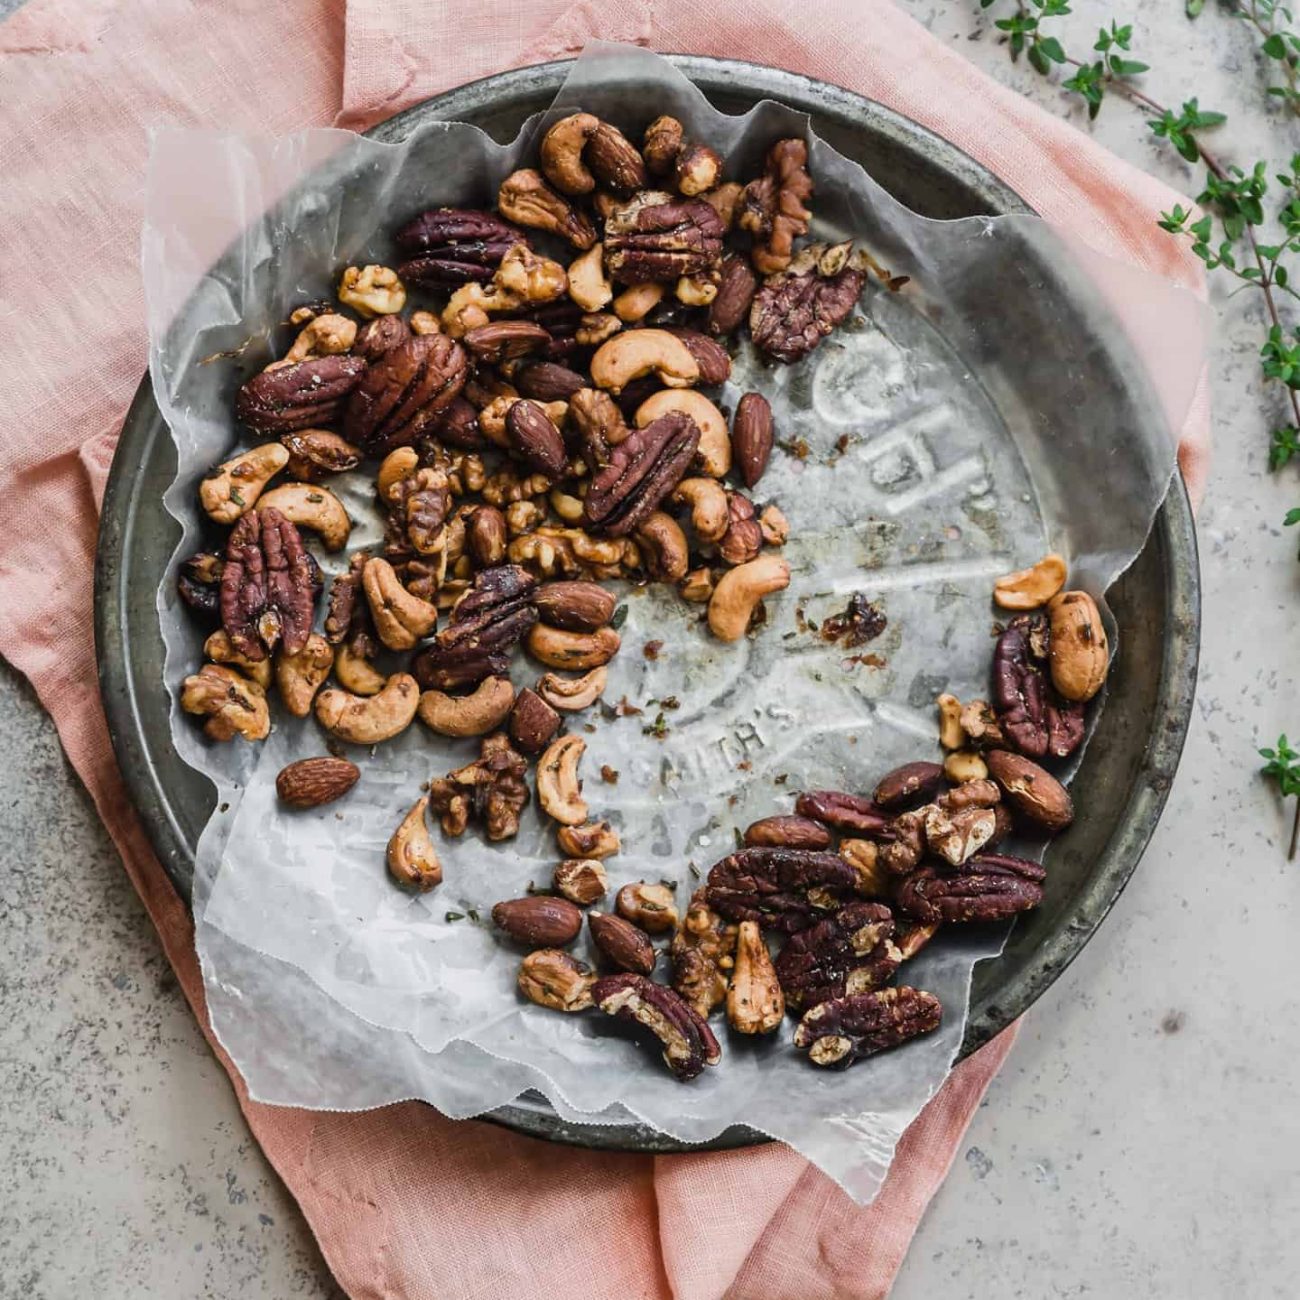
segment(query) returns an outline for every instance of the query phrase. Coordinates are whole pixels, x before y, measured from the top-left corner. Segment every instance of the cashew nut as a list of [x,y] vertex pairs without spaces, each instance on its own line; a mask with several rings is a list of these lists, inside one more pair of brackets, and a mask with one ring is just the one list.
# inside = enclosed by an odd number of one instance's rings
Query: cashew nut
[[710,543],[720,540],[727,530],[730,522],[727,493],[724,487],[712,477],[693,477],[682,480],[672,493],[671,500],[674,504],[689,505],[692,530],[699,542]]
[[349,352],[356,341],[357,325],[351,319],[335,313],[325,313],[311,319],[300,332],[283,360],[290,365],[314,356],[339,354]]
[[419,467],[419,455],[413,447],[398,447],[388,454],[381,463],[376,476],[376,487],[381,500],[387,503],[393,503],[393,490],[400,482],[414,474]]
[[728,570],[718,581],[708,605],[707,616],[711,631],[723,642],[733,642],[743,637],[763,596],[782,590],[789,585],[790,569],[786,560],[774,555],[763,555]]
[[575,712],[588,708],[603,693],[607,680],[607,669],[603,666],[592,669],[580,677],[567,678],[554,673],[544,674],[537,684],[537,694],[548,704],[561,712]]
[[334,651],[326,639],[318,633],[312,633],[303,648],[294,654],[278,653],[275,662],[275,675],[281,698],[289,712],[296,717],[309,716],[313,699],[329,675],[334,659]]
[[[732,466],[732,443],[725,418],[715,404],[696,390],[674,391],[670,388],[654,394],[638,407],[634,419],[636,426],[643,427],[671,411],[681,412],[694,420],[700,431],[699,445],[695,457],[695,467],[704,474],[716,478],[723,478]],[[637,333],[661,333],[658,331],[644,330]]]
[[977,751],[970,750],[955,750],[947,755],[943,764],[944,771],[949,780],[959,784],[986,779],[989,775],[987,765]]
[[427,827],[426,815],[429,799],[427,795],[420,798],[409,811],[388,842],[386,857],[388,869],[395,880],[403,886],[422,893],[430,890],[442,881],[442,868]]
[[236,649],[224,629],[218,629],[211,634],[204,643],[203,651],[205,658],[217,664],[233,666],[265,691],[270,688],[272,677],[272,666],[269,657],[259,661],[252,661]]
[[589,669],[605,665],[615,656],[622,641],[615,629],[605,627],[592,632],[574,632],[538,623],[530,630],[527,640],[527,651],[536,659],[550,667],[561,669]]
[[967,742],[967,736],[961,721],[962,706],[960,700],[948,692],[938,695],[936,702],[939,718],[939,742],[945,750],[953,751],[961,749]]
[[714,588],[713,574],[708,567],[699,567],[687,573],[678,584],[679,593],[686,601],[694,603],[705,603],[711,598]]
[[602,860],[616,854],[620,848],[620,837],[608,821],[577,826],[560,826],[557,830],[557,845],[566,856]]
[[359,744],[375,744],[395,736],[404,730],[414,718],[419,701],[420,689],[414,677],[405,673],[397,673],[388,678],[382,690],[374,696],[363,698],[335,688],[324,689],[315,700],[315,714],[322,726],[333,735],[347,742]]
[[390,649],[399,651],[413,649],[421,638],[432,632],[437,622],[437,607],[408,591],[402,584],[394,568],[388,561],[376,557],[367,561],[363,574],[363,586],[380,640]]
[[499,728],[508,716],[515,701],[515,692],[509,678],[493,675],[480,683],[472,693],[464,696],[453,696],[437,690],[427,690],[420,697],[418,712],[422,721],[440,735],[456,737],[478,736]]
[[761,512],[758,519],[760,532],[765,543],[774,546],[782,546],[789,538],[789,522],[781,509],[774,504],[768,504]]
[[276,508],[292,523],[316,532],[327,550],[334,553],[345,546],[351,530],[351,522],[341,501],[329,488],[320,485],[295,482],[284,484],[266,493],[261,499],[262,508]]
[[621,332],[601,345],[591,360],[590,367],[593,384],[616,393],[633,380],[654,372],[663,384],[670,388],[685,388],[700,379],[699,365],[687,346],[681,339],[665,330],[648,328]]
[[570,524],[578,523],[582,519],[584,511],[583,500],[579,497],[570,495],[557,488],[551,491],[548,497],[552,511],[561,519]]
[[363,696],[373,696],[383,689],[386,678],[372,666],[364,656],[355,653],[346,641],[337,648],[333,669],[336,679],[345,690],[353,694]]
[[613,295],[612,286],[604,271],[603,262],[603,243],[597,243],[588,251],[571,262],[567,270],[569,295],[585,312],[598,312],[611,302]]
[[244,452],[219,466],[200,484],[199,495],[204,510],[218,524],[232,524],[256,503],[267,483],[288,464],[289,452],[279,442],[264,444]]
[[537,796],[542,809],[556,821],[566,826],[579,826],[587,820],[588,806],[581,796],[581,784],[578,774],[578,766],[586,747],[586,742],[579,736],[571,734],[559,737],[550,744],[538,760],[536,775]]
[[208,716],[203,730],[212,740],[227,741],[238,735],[247,740],[262,740],[269,734],[270,724],[269,711],[265,694],[259,685],[230,668],[215,664],[205,664],[198,673],[186,678],[182,685],[181,704],[185,712]]
[[343,272],[337,294],[341,303],[351,307],[365,318],[398,313],[405,307],[406,291],[396,272],[389,268],[377,265],[368,265],[364,268],[350,267]]
[[1068,591],[1053,597],[1048,606],[1050,633],[1049,667],[1053,685],[1068,700],[1082,702],[1092,699],[1104,684],[1109,668],[1108,640],[1096,605],[1091,596],[1083,591]]
[[663,511],[653,511],[635,533],[646,569],[658,581],[675,582],[683,578],[688,568],[689,550],[685,535],[675,520]]
[[1065,561],[1059,554],[1049,553],[1030,567],[999,578],[994,587],[994,602],[1002,608],[1017,610],[1030,610],[1040,608],[1060,592],[1066,580],[1067,568]]
[[666,292],[666,285],[660,282],[646,282],[628,287],[614,298],[612,304],[614,312],[621,321],[630,324],[639,322],[661,301]]
[[575,196],[588,194],[596,188],[596,180],[584,163],[582,155],[588,141],[601,124],[593,114],[578,112],[570,115],[556,122],[544,135],[539,150],[542,171],[551,184],[564,193]]

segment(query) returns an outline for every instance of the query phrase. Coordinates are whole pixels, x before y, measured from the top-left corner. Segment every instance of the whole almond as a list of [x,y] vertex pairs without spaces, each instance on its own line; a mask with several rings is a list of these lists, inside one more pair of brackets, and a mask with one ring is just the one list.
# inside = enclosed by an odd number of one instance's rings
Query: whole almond
[[559,363],[542,361],[528,364],[520,369],[515,376],[515,384],[523,397],[542,402],[567,401],[578,391],[586,387],[588,382],[584,376]]
[[612,593],[596,583],[584,581],[557,581],[543,584],[537,591],[535,601],[540,619],[551,626],[574,631],[593,631],[607,624],[614,613],[615,599]]
[[278,798],[287,806],[299,809],[313,808],[332,802],[348,792],[360,777],[360,769],[353,763],[344,759],[326,756],[321,756],[296,761],[285,767],[275,779]]
[[1073,805],[1068,791],[1046,770],[1021,755],[1001,750],[991,750],[984,756],[989,773],[1003,792],[1017,819],[1051,835],[1067,828],[1073,820]]
[[648,976],[655,966],[656,952],[648,937],[643,931],[617,915],[592,910],[588,915],[588,924],[592,938],[597,947],[610,963],[619,969]]
[[511,447],[529,467],[553,479],[561,478],[566,464],[565,446],[559,431],[541,407],[535,401],[524,399],[511,404],[506,417],[506,431]]
[[893,770],[880,780],[874,791],[873,800],[879,807],[891,810],[901,809],[909,805],[925,803],[939,793],[945,784],[944,769],[940,764],[926,761],[918,761],[905,764]]
[[536,895],[499,902],[492,908],[493,922],[513,939],[532,948],[560,947],[571,942],[581,930],[582,913],[573,903],[561,898]]
[[774,443],[774,435],[772,411],[767,399],[757,392],[750,392],[742,395],[734,414],[731,434],[734,460],[746,487],[753,488],[766,469]]
[[721,270],[721,278],[715,298],[709,308],[707,323],[708,332],[716,336],[731,334],[747,319],[758,288],[758,279],[747,257],[742,254],[732,254],[723,260]]
[[467,521],[465,544],[478,568],[488,568],[501,564],[505,557],[508,538],[507,523],[503,512],[495,506],[483,505],[475,509]]

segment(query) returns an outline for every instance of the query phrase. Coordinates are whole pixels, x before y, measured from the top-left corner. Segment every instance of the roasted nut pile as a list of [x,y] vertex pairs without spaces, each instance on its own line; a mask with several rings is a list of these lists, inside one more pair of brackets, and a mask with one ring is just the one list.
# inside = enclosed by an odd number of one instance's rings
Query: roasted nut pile
[[[1045,872],[1032,861],[994,851],[1009,834],[1056,835],[1073,819],[1069,795],[1042,764],[1068,757],[1084,737],[1084,707],[1105,681],[1109,650],[1095,605],[1084,592],[1063,592],[1067,566],[1055,555],[998,583],[994,599],[1015,614],[996,642],[990,702],[939,697],[941,761],[917,761],[884,776],[871,794],[815,790],[749,828],[682,907],[670,882],[622,881],[606,907],[618,833],[588,805],[580,772],[588,742],[571,727],[600,699],[621,640],[612,580],[671,584],[701,611],[701,633],[732,643],[761,627],[764,598],[788,586],[787,523],[778,503],[755,498],[777,439],[767,399],[748,391],[730,414],[716,403],[742,329],[773,363],[799,361],[851,314],[870,273],[898,287],[863,251],[807,242],[814,188],[803,139],[776,140],[757,178],[726,179],[721,157],[667,116],[648,123],[639,147],[612,124],[575,112],[546,131],[536,167],[507,176],[492,208],[426,210],[393,231],[394,264],[342,268],[334,301],[294,307],[286,354],[239,387],[233,409],[251,444],[211,471],[197,489],[204,512],[228,533],[222,547],[190,557],[178,573],[179,596],[211,625],[202,668],[183,683],[181,702],[214,741],[265,739],[273,684],[288,715],[317,719],[333,753],[294,761],[276,779],[284,806],[312,810],[345,796],[362,774],[337,745],[377,746],[418,722],[438,736],[479,739],[476,759],[430,780],[401,814],[385,855],[394,882],[423,893],[444,876],[430,822],[451,839],[473,827],[491,841],[513,838],[532,796],[556,831],[557,863],[550,887],[492,908],[494,926],[526,951],[517,983],[524,998],[566,1013],[592,1009],[636,1023],[655,1037],[674,1076],[689,1080],[722,1057],[707,1017],[722,1006],[735,1033],[769,1035],[795,1013],[794,1044],[819,1066],[841,1066],[936,1028],[942,1011],[933,995],[891,981],[943,924],[1003,920],[1040,902]],[[354,551],[328,588],[303,535],[328,554],[346,553],[353,522],[328,480],[370,461],[386,530],[382,547]],[[583,910],[601,974],[564,950],[583,932]],[[511,679],[519,651],[540,666],[529,686]],[[670,978],[657,982],[655,937],[666,940]]]

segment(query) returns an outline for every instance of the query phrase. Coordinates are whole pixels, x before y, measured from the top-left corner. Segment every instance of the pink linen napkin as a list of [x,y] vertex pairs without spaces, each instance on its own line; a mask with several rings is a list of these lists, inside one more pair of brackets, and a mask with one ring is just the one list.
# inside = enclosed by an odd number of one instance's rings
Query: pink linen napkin
[[[1201,292],[1198,265],[1152,223],[1178,196],[980,74],[884,0],[620,0],[348,0],[230,0],[219,6],[184,0],[32,0],[0,29],[0,384],[9,409],[0,468],[0,652],[31,679],[120,850],[201,1024],[207,1024],[188,915],[160,868],[124,795],[98,699],[92,637],[92,570],[97,511],[122,418],[145,365],[146,341],[138,256],[148,126],[157,123],[281,134],[324,124],[364,127],[433,92],[504,68],[573,54],[592,36],[774,63],[861,91],[944,134],[997,173],[1047,217],[1111,253]],[[1011,1046],[1011,1030],[961,1066],[905,1135],[881,1196],[861,1209],[787,1147],[665,1158],[597,1154],[546,1145],[479,1122],[451,1122],[416,1102],[355,1115],[304,1112],[252,1104],[224,1056],[250,1127],[302,1207],[337,1278],[353,1297],[395,1298],[566,1295],[651,1298],[884,1297],[925,1207],[946,1173],[973,1111]],[[1180,462],[1195,499],[1203,491],[1210,438],[1205,379],[1180,430]]]

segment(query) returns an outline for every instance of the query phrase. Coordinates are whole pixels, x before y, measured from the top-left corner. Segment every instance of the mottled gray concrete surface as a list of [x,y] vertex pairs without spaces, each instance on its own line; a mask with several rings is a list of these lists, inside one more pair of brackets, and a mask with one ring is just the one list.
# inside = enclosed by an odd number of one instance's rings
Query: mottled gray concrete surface
[[[1164,819],[1141,869],[1101,933],[1031,1014],[1007,1069],[992,1087],[903,1267],[894,1300],[1047,1300],[1051,1297],[1162,1300],[1292,1297],[1300,1260],[1300,1111],[1295,1104],[1300,947],[1294,940],[1300,869],[1282,861],[1283,815],[1255,772],[1254,748],[1285,727],[1300,735],[1293,634],[1300,608],[1300,567],[1278,521],[1300,497],[1298,476],[1267,477],[1255,303],[1242,297],[1223,305],[1211,363],[1216,405],[1216,468],[1202,520],[1205,602],[1204,668],[1190,742]],[[30,691],[0,671],[0,752],[6,756],[0,840],[0,1300],[68,1298],[337,1296],[298,1214],[248,1137],[225,1079],[196,1031],[147,921]],[[1220,139],[1231,156],[1286,158],[1300,143],[1295,127],[1264,111],[1248,33],[1211,10],[1190,30],[1180,0],[1144,6],[1076,0],[1075,47],[1112,15],[1136,21],[1135,54],[1154,64],[1147,87],[1174,102],[1190,92],[1234,118]],[[990,40],[973,0],[904,0],[906,9],[992,74],[1059,112],[1062,98]],[[1185,188],[1193,177],[1121,102],[1106,106],[1094,131],[1121,156]]]

